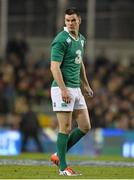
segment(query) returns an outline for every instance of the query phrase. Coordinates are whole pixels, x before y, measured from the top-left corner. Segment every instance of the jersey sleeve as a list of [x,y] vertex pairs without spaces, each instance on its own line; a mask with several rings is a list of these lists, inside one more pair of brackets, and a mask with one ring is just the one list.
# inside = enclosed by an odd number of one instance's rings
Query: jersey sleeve
[[62,62],[66,49],[66,45],[64,41],[63,41],[56,40],[52,42],[51,51],[51,61],[55,61]]

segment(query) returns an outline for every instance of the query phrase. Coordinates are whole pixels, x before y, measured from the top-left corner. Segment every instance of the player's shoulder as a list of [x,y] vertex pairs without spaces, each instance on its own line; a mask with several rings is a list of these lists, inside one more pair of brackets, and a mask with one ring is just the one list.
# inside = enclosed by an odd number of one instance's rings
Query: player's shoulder
[[68,37],[68,33],[66,31],[62,31],[58,33],[54,39],[54,41],[65,42],[66,42],[66,41]]
[[86,39],[80,32],[80,38],[85,41],[86,41]]

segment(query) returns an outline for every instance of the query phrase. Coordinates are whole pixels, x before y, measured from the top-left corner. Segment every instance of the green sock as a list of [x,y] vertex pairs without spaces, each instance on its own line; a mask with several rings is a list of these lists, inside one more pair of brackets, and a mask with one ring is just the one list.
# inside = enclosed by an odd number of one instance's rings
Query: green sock
[[57,144],[57,152],[60,162],[60,170],[62,171],[67,167],[66,160],[66,156],[67,146],[68,138],[68,134],[58,133]]
[[75,128],[71,133],[69,136],[67,146],[67,151],[75,144],[86,134],[79,129],[80,128]]

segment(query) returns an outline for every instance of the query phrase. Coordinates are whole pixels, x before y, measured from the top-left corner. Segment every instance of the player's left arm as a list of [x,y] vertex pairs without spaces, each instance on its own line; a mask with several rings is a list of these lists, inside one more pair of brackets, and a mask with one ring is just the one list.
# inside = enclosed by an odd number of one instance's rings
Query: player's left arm
[[93,97],[93,91],[90,86],[86,75],[85,67],[83,62],[82,60],[81,69],[80,75],[81,81],[81,88],[83,93],[88,96]]

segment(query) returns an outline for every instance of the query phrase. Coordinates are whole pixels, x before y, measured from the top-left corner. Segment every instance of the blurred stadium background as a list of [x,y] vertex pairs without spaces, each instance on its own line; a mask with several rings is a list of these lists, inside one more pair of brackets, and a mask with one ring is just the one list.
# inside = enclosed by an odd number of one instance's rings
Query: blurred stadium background
[[[50,153],[56,150],[57,121],[55,115],[52,111],[50,96],[50,89],[52,78],[49,68],[50,50],[50,45],[53,38],[64,26],[64,10],[70,6],[74,6],[79,9],[82,17],[81,31],[87,39],[87,48],[84,60],[89,81],[94,91],[94,98],[90,99],[87,103],[91,119],[92,131],[88,133],[86,137],[70,150],[70,154],[86,155],[90,156],[103,155],[117,155],[127,157],[134,157],[134,65],[134,1],[132,0],[54,0],[0,0],[0,155],[16,155],[22,152],[39,152]],[[28,135],[33,137],[26,141]],[[72,127],[76,127],[75,122]]]

